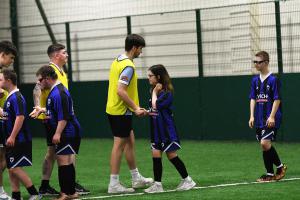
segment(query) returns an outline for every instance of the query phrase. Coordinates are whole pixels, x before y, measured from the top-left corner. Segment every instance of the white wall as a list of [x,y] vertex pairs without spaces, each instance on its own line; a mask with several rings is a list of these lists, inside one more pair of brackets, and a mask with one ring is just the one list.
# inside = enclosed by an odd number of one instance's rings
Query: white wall
[[[69,21],[76,21],[94,19],[137,15],[153,13],[188,10],[199,8],[217,7],[221,6],[234,5],[252,2],[257,0],[41,0],[47,16],[50,23],[59,23]],[[21,26],[32,25],[39,25],[43,23],[40,17],[34,0],[18,0],[19,23]],[[262,2],[273,1],[271,0],[259,0]]]
[[[125,17],[114,18],[120,16],[134,15],[131,19],[133,33],[141,34],[146,40],[147,47],[145,48],[141,57],[135,60],[139,77],[146,78],[146,71],[149,66],[160,63],[166,66],[172,77],[185,77],[198,76],[196,20],[194,11],[170,13],[161,13],[172,11],[191,10],[199,8],[226,6],[234,4],[243,4],[245,5],[201,10],[201,24],[202,32],[204,76],[239,75],[255,73],[251,61],[255,52],[259,50],[268,50],[271,56],[271,70],[277,73],[276,39],[274,1],[260,0],[267,3],[249,6],[244,3],[256,2],[259,0],[212,0],[208,1],[192,0],[130,0],[87,0],[41,0],[50,23],[62,23],[51,26],[58,41],[65,44],[65,31],[64,22],[70,21],[72,45],[73,77],[75,81],[102,80],[107,80],[110,64],[117,55],[123,52],[125,39],[127,32],[126,21]],[[19,25],[22,26],[20,33],[21,69],[23,82],[34,82],[34,72],[42,65],[47,63],[48,59],[45,52],[47,47],[51,42],[42,21],[34,0],[18,0]],[[281,2],[283,46],[285,67],[286,72],[299,72],[299,54],[300,48],[299,41],[299,18],[300,5],[297,0]],[[160,13],[162,14],[141,15],[141,14]],[[79,20],[88,20],[90,21],[74,22]],[[35,25],[35,27],[25,27],[23,26]]]
[[9,1],[7,0],[0,0],[0,41],[3,40],[9,40],[11,37],[11,33],[8,27],[10,27],[10,12]]

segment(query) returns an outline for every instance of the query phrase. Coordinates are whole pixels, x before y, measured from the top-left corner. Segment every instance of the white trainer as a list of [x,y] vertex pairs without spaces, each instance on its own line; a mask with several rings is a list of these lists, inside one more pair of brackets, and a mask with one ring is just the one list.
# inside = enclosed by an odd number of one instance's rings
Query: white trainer
[[2,192],[1,194],[0,192],[0,200],[11,200],[12,199],[6,192]]
[[112,194],[121,193],[131,193],[135,191],[133,188],[128,188],[124,186],[120,183],[118,183],[114,185],[110,185],[109,183],[108,189],[108,193]]
[[164,192],[162,185],[160,182],[154,182],[150,187],[144,190],[144,192],[149,193],[157,193]]
[[178,186],[177,186],[176,190],[178,191],[182,191],[189,190],[196,186],[196,184],[189,175],[187,178],[183,179],[182,180]]
[[29,199],[27,200],[38,200],[42,199],[42,195],[30,195]]
[[139,188],[143,188],[147,186],[149,186],[153,183],[153,179],[151,178],[146,178],[140,175],[139,178],[138,178],[134,180],[132,180],[132,188],[136,188],[135,189]]

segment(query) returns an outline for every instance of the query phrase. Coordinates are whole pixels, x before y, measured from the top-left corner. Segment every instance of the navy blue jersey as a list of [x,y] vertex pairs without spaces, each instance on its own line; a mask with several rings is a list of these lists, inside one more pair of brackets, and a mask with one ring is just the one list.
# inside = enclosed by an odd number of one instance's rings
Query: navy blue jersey
[[[281,84],[278,78],[271,74],[262,82],[260,78],[260,75],[253,77],[251,85],[251,91],[249,97],[250,99],[254,99],[256,101],[254,117],[255,119],[255,127],[258,128],[262,128],[266,127],[266,122],[271,113],[272,109],[273,103],[276,100],[281,100],[280,91]],[[275,128],[279,128],[280,126],[282,116],[281,103],[275,115]]]
[[[167,143],[175,141],[179,142],[179,139],[177,134],[176,127],[174,122],[172,110],[173,94],[169,92],[162,91],[158,94],[156,104],[156,109],[157,115],[152,115],[150,116],[151,130],[151,142],[154,143]],[[152,101],[150,98],[150,107],[152,111]]]
[[53,87],[53,88],[50,92],[47,98],[46,105],[46,114],[49,118],[47,121],[48,125],[50,129],[50,133],[53,137],[57,128],[58,122],[62,120],[66,120],[67,122],[66,126],[61,135],[61,138],[68,137],[66,138],[73,137],[80,137],[81,135],[81,128],[79,123],[74,113],[73,106],[73,102],[69,92],[61,83],[57,85]]
[[3,109],[4,113],[3,120],[3,130],[6,139],[10,136],[14,126],[15,122],[17,116],[24,116],[25,118],[21,128],[15,140],[15,142],[19,143],[24,142],[28,142],[32,140],[32,137],[28,129],[28,127],[26,121],[26,115],[27,117],[26,110],[26,102],[19,90],[15,90],[8,96],[6,101],[5,101]]

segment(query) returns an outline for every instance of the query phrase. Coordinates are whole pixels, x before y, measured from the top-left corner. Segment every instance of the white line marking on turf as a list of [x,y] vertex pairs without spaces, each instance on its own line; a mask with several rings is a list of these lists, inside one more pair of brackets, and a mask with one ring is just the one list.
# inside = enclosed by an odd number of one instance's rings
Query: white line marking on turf
[[[244,185],[259,184],[274,183],[278,181],[271,181],[269,182],[246,182],[234,183],[222,184],[206,186],[194,187],[193,189],[195,190],[213,188],[225,187],[234,186]],[[101,196],[89,197],[81,198],[81,200],[96,199],[102,199],[116,197],[131,196],[135,196],[144,195],[148,193],[139,192],[141,193],[133,193],[121,194],[111,195]],[[294,178],[283,179],[278,182],[283,182],[300,180],[300,177],[296,177]],[[177,190],[167,190],[163,192],[161,193],[164,193],[173,192]]]

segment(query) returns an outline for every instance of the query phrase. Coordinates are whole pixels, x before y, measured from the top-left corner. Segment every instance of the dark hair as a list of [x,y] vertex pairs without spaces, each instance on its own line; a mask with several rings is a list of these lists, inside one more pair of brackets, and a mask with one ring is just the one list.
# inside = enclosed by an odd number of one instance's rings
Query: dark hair
[[268,61],[269,63],[269,54],[265,51],[260,51],[256,53],[255,56],[260,57],[264,60],[262,61]]
[[12,69],[3,69],[2,72],[5,80],[6,80],[10,79],[13,85],[17,85],[17,76],[16,72]]
[[142,36],[135,34],[131,34],[127,36],[125,40],[125,49],[126,51],[130,51],[133,47],[134,46],[138,48],[139,47],[144,47],[146,46],[144,38]]
[[161,64],[159,64],[151,66],[148,70],[152,72],[156,77],[158,79],[158,83],[161,83],[163,87],[164,90],[169,91],[173,93],[174,91],[173,85],[172,85],[170,76],[169,75],[165,67]]
[[10,54],[10,53],[14,55],[16,58],[17,54],[17,50],[15,46],[12,42],[8,41],[1,41],[0,44],[0,53],[4,52],[6,54]]
[[65,47],[65,46],[61,44],[57,43],[56,44],[52,44],[48,47],[47,52],[47,53],[50,58],[52,54],[59,51],[66,48]]
[[40,76],[39,75],[43,78],[47,78],[48,77],[52,79],[53,80],[57,80],[58,77],[55,71],[52,67],[48,65],[46,65],[42,66],[36,73],[36,76]]

